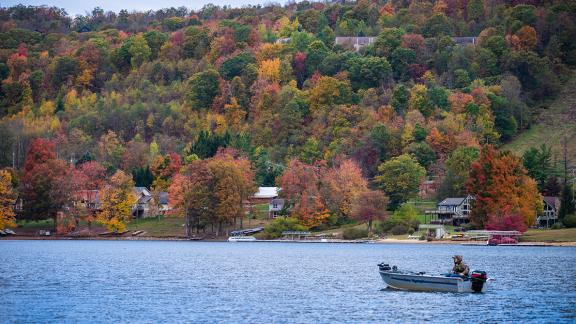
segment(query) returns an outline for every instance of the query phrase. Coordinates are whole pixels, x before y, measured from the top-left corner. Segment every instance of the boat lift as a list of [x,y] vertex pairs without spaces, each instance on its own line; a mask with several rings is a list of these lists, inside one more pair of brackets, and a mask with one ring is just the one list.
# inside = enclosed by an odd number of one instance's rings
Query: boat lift
[[465,232],[468,237],[472,240],[477,241],[486,241],[485,245],[516,245],[518,242],[518,238],[524,233],[517,231],[507,231],[485,230],[473,230]]

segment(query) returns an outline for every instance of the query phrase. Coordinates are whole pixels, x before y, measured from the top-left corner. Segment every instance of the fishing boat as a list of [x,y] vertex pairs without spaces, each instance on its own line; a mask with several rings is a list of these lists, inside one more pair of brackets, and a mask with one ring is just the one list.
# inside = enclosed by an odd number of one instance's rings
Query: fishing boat
[[480,292],[484,291],[486,287],[487,277],[486,272],[482,271],[472,271],[469,277],[441,275],[429,275],[424,272],[420,272],[416,273],[412,272],[398,270],[396,266],[391,267],[387,264],[382,263],[378,265],[380,274],[384,282],[389,288],[401,290],[420,291],[460,292]]
[[253,236],[232,236],[228,238],[229,243],[230,242],[251,242],[256,241],[256,238]]

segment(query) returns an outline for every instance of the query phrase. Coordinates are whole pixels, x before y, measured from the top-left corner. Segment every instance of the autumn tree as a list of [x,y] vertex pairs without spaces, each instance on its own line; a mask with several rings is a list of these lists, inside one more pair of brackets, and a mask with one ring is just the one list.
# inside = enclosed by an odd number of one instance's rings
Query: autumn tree
[[143,35],[139,34],[140,35],[135,36],[130,46],[129,50],[131,57],[131,64],[133,68],[137,68],[149,59],[152,53],[150,48]]
[[219,81],[219,75],[217,71],[209,68],[208,70],[194,74],[189,80],[188,85],[189,87],[188,98],[194,109],[198,110],[210,108],[215,97],[220,94]]
[[23,200],[23,215],[25,219],[34,220],[39,220],[52,218],[55,232],[57,227],[57,214],[70,202],[72,190],[71,181],[74,180],[71,173],[72,168],[66,164],[63,160],[56,159],[55,146],[52,141],[44,139],[36,139],[31,144],[27,154],[19,190]]
[[368,224],[368,232],[372,234],[372,225],[374,220],[383,220],[387,217],[388,197],[383,192],[376,190],[366,190],[357,195],[351,207],[351,217],[360,221],[366,221]]
[[325,206],[322,201],[320,196],[318,167],[306,164],[296,159],[292,159],[287,165],[283,173],[279,178],[277,182],[282,189],[280,195],[287,200],[287,204],[291,207],[291,215],[300,220],[302,224],[309,228],[319,226],[326,220],[327,216],[324,212]]
[[137,201],[137,199],[133,191],[134,183],[131,177],[119,169],[110,179],[110,185],[100,190],[101,211],[97,216],[97,221],[107,226],[107,229],[112,232],[119,233],[124,232],[126,228],[126,224],[132,219],[132,211]]
[[16,226],[15,219],[14,206],[16,199],[16,194],[12,187],[12,177],[11,173],[7,170],[0,170],[0,230],[3,230],[8,227],[12,227]]
[[411,198],[416,197],[420,183],[425,179],[426,171],[414,158],[406,154],[404,154],[391,159],[381,164],[378,168],[378,174],[375,178],[376,184],[390,197],[390,201],[393,207],[397,206]]
[[238,218],[242,219],[245,215],[243,202],[255,193],[257,189],[254,180],[254,173],[251,167],[250,161],[236,152],[228,150],[222,150],[213,158],[209,160],[207,164],[214,176],[214,194],[215,204],[214,213],[217,219],[218,229],[217,235],[221,234],[223,224],[235,223]]
[[185,166],[179,173],[175,175],[169,188],[170,204],[178,214],[184,216],[185,222],[186,236],[191,237],[194,228],[198,231],[205,228],[206,224],[211,223],[214,217],[214,175],[204,161],[196,160]]
[[480,153],[479,149],[472,147],[459,147],[450,154],[445,163],[446,167],[446,173],[439,188],[437,193],[439,199],[443,199],[446,197],[455,197],[464,196],[467,194],[465,184],[468,179],[471,165],[478,157]]
[[321,183],[321,193],[327,207],[333,212],[344,217],[350,217],[353,203],[359,194],[367,190],[367,181],[363,176],[360,168],[353,160],[343,160],[340,164],[322,172]]
[[521,160],[508,152],[498,152],[492,146],[488,145],[483,148],[477,161],[472,163],[469,178],[466,183],[467,191],[475,197],[471,217],[472,223],[481,228],[485,227],[490,217],[504,217],[505,213],[500,212],[507,209],[510,214],[520,214],[526,226],[530,226],[534,224],[537,212],[542,209],[542,196],[538,193],[536,182],[527,175],[527,171],[523,166]]

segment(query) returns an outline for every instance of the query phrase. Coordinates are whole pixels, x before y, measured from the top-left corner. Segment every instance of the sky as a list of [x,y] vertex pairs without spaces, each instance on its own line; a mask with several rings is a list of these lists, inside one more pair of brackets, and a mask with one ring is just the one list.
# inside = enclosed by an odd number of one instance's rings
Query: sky
[[20,4],[27,5],[41,5],[54,6],[65,9],[68,14],[73,17],[78,14],[84,14],[91,11],[94,7],[99,7],[107,11],[111,11],[118,12],[122,9],[142,11],[155,10],[163,8],[184,6],[190,9],[201,9],[205,4],[210,3],[221,6],[226,5],[230,5],[234,7],[239,7],[250,4],[253,5],[271,3],[269,2],[285,4],[286,0],[195,0],[182,1],[176,0],[119,0],[114,1],[110,0],[18,0],[0,0],[0,7],[9,7]]

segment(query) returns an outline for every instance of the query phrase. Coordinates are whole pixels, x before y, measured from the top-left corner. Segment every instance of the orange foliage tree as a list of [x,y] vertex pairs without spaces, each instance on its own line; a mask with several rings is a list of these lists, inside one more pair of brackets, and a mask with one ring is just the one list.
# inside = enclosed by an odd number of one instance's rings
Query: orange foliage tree
[[450,103],[451,109],[452,112],[457,113],[461,113],[465,112],[465,108],[467,104],[473,102],[474,98],[470,95],[465,93],[459,92],[455,92],[451,94],[450,94],[448,99]]
[[286,199],[291,207],[291,212],[292,216],[299,219],[303,225],[309,228],[315,227],[321,224],[325,219],[323,211],[325,210],[325,206],[320,197],[319,182],[319,167],[306,164],[296,159],[292,159],[288,164],[284,172],[277,181],[282,189],[280,195]]
[[13,210],[13,206],[16,200],[16,195],[12,187],[12,177],[10,172],[6,170],[0,170],[0,230],[10,227],[16,226],[15,221],[15,215]]
[[534,223],[537,212],[542,209],[542,198],[537,189],[536,182],[528,176],[521,160],[509,152],[498,152],[491,145],[483,146],[479,159],[472,164],[470,173],[466,185],[468,192],[476,198],[472,209],[471,220],[477,227],[486,227],[490,216],[492,218],[491,223],[499,223],[498,219],[510,214],[518,214],[522,216],[525,225],[530,226]]
[[321,192],[326,205],[334,212],[345,217],[350,217],[353,202],[359,194],[367,190],[367,181],[363,176],[360,167],[353,161],[348,159],[343,161],[338,165],[331,168],[324,172],[321,178],[322,187]]

